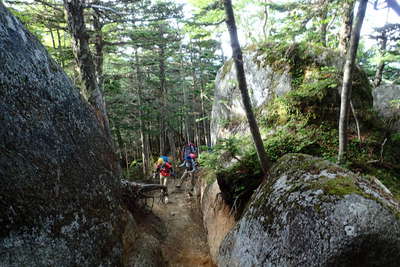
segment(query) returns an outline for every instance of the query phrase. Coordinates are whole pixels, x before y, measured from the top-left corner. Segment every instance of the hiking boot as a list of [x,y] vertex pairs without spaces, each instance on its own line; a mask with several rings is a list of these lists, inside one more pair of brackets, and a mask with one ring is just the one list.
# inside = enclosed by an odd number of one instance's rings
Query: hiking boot
[[168,200],[168,195],[166,195],[165,197],[164,195],[163,202],[164,204],[168,204],[169,198]]

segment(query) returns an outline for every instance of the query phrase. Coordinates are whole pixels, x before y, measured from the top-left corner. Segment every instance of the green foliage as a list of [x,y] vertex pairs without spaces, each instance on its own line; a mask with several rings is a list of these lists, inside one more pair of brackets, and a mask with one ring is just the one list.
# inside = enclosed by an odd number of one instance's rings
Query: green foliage
[[216,171],[216,177],[222,193],[222,195],[226,203],[232,207],[232,208],[237,219],[240,216],[247,202],[253,193],[258,187],[261,182],[263,175],[255,150],[253,153],[249,153],[242,157],[241,160],[234,163],[229,167]]
[[220,168],[221,168],[220,155],[217,151],[214,150],[213,152],[202,152],[199,157],[198,159],[201,166],[206,169],[216,170]]
[[250,146],[252,140],[248,137],[244,138],[232,137],[228,138],[219,140],[217,144],[213,146],[212,151],[205,152],[201,153],[199,157],[199,161],[200,165],[208,169],[212,169],[217,171],[223,168],[223,162],[228,160],[234,159],[234,161],[242,161],[241,157],[245,157],[250,154],[255,153],[255,149]]
[[400,144],[400,133],[394,133],[393,135],[392,133],[391,139],[395,142]]

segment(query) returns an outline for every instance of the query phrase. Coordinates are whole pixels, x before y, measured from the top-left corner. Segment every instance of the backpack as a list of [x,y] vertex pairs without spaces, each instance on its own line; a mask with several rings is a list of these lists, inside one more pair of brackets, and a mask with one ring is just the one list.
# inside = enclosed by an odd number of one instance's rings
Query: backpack
[[189,155],[190,154],[195,154],[197,157],[197,146],[191,143],[188,144],[183,147],[183,160],[187,158]]
[[161,160],[162,158],[164,163],[169,162],[169,158],[166,156],[160,156]]
[[172,165],[168,162],[164,162],[161,167],[160,170],[160,174],[163,176],[169,176],[171,175]]

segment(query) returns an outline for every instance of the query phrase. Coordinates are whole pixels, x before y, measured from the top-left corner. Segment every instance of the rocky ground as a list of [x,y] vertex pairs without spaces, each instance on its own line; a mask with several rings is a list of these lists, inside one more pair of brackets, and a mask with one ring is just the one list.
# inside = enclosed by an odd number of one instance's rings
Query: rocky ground
[[167,266],[176,267],[182,267],[205,266],[210,267],[217,266],[213,264],[210,256],[205,233],[203,226],[198,202],[196,196],[190,196],[185,188],[185,183],[182,189],[176,189],[175,185],[179,181],[176,179],[169,180],[169,198],[167,204],[159,203],[155,203],[153,210],[154,214],[159,217],[165,226],[166,235],[162,243],[162,253]]

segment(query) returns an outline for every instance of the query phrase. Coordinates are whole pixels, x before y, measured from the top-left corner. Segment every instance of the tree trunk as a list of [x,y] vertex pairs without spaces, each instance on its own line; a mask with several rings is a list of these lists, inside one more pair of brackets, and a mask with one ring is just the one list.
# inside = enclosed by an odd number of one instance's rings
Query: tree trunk
[[320,17],[319,18],[321,22],[320,29],[320,43],[325,47],[327,46],[326,42],[327,30],[328,24],[326,21],[328,14],[328,6],[327,8],[328,2],[325,0],[323,0],[321,3],[321,8],[322,8]]
[[[183,105],[182,109],[183,117],[183,129],[182,134],[186,140],[187,141],[189,141],[190,137],[189,136],[189,118],[187,110],[188,104],[188,94],[185,83],[184,67],[183,65],[184,61],[185,60],[181,59],[180,70],[180,78],[182,86],[183,98]],[[184,51],[183,52],[181,48],[180,50],[180,54],[183,55]]]
[[[374,87],[378,87],[381,83],[383,74],[384,66],[385,68],[385,63],[384,59],[381,58],[378,65],[375,75],[373,83]],[[385,33],[383,31],[380,50],[380,55],[382,58],[385,54],[387,45],[387,41],[388,39]]]
[[269,160],[264,148],[263,143],[256,120],[253,112],[247,87],[245,74],[243,65],[243,61],[242,52],[239,43],[234,15],[231,0],[224,0],[224,3],[226,15],[226,22],[230,35],[231,44],[232,50],[232,56],[235,64],[238,83],[239,88],[241,92],[243,103],[251,132],[256,148],[262,170],[267,176],[270,166]]
[[[94,59],[96,75],[98,84],[100,89],[102,90],[103,86],[103,70],[104,54],[103,50],[104,46],[103,35],[102,31],[103,25],[100,20],[100,15],[97,10],[94,10],[93,19],[93,26],[95,34],[95,43],[94,41],[95,49],[95,54]],[[93,4],[99,4],[98,0]]]
[[263,29],[264,40],[268,40],[267,39],[269,35],[269,32],[267,26],[268,21],[269,17],[269,6],[267,5],[269,1],[270,0],[265,0],[264,12],[265,18],[264,16],[264,21],[262,31]]
[[165,46],[163,38],[164,32],[163,25],[162,23],[159,27],[159,35],[160,39],[159,50],[159,68],[160,90],[161,107],[160,110],[161,111],[160,116],[160,133],[159,137],[160,141],[160,154],[163,154],[165,150],[165,128],[166,126],[165,121],[167,120],[166,107],[166,89],[165,85],[166,81],[165,72]]
[[125,159],[126,175],[128,179],[130,175],[129,170],[129,162],[127,148],[125,143],[124,146],[124,153],[125,157],[124,157]]
[[360,142],[361,142],[361,136],[360,127],[356,112],[351,100],[350,101],[350,106],[355,122],[357,131],[357,135]]
[[399,17],[400,15],[400,4],[396,1],[398,0],[386,0],[387,5],[391,8],[396,12]]
[[352,84],[352,74],[355,63],[357,50],[358,48],[360,33],[366,10],[368,0],[360,0],[357,15],[351,36],[350,43],[343,72],[343,82],[341,94],[340,119],[339,117],[339,142],[338,163],[341,164],[346,160],[347,144],[348,140],[347,139],[348,117],[349,109],[349,104],[351,96]]
[[202,122],[203,130],[205,145],[209,146],[211,143],[211,139],[210,141],[209,136],[208,131],[209,133],[208,125],[206,117],[207,115],[204,107],[203,90],[201,92],[201,106]]
[[342,10],[343,10],[342,24],[339,36],[339,50],[341,55],[343,56],[347,54],[351,33],[353,20],[354,12],[354,8],[355,2],[356,1],[353,0],[349,1],[344,1]]
[[175,141],[175,140],[172,128],[167,131],[167,134],[171,151],[172,159],[173,157],[172,164],[175,171],[177,167],[178,157]]
[[63,53],[62,54],[63,48],[61,42],[61,37],[59,29],[58,28],[56,29],[58,41],[58,55],[60,59],[61,66],[64,68],[65,64],[65,62],[64,58]]
[[55,40],[54,36],[53,31],[51,27],[49,27],[50,37],[51,35],[52,45],[55,50],[56,48]]
[[143,118],[143,112],[141,106],[143,101],[142,100],[142,79],[140,71],[140,63],[137,51],[135,51],[135,56],[136,78],[136,84],[138,100],[139,110],[139,118],[140,136],[142,151],[141,155],[142,159],[143,174],[146,176],[149,174],[150,168],[149,151],[148,138],[146,138],[145,127],[145,122]]
[[[201,113],[204,138],[204,144],[208,146],[210,146],[211,142],[211,140],[209,137],[210,135],[208,134],[209,130],[207,121],[209,120],[207,118],[206,120],[207,115],[206,113],[204,101],[205,91],[204,86],[205,88],[203,77],[203,71],[201,57],[200,58],[200,93],[201,109]],[[201,49],[200,47],[200,51],[201,53]]]
[[72,43],[74,55],[78,68],[81,79],[83,83],[83,95],[87,97],[88,100],[95,109],[97,117],[109,139],[111,143],[111,135],[105,103],[96,76],[95,66],[92,55],[89,48],[89,36],[85,26],[84,15],[84,11],[85,1],[77,0],[64,0],[64,7],[67,14],[68,26],[72,39]]
[[115,125],[117,138],[118,146],[119,149],[118,149],[120,156],[121,159],[122,157],[122,153],[124,146],[124,142],[121,135],[120,128],[118,124]]

